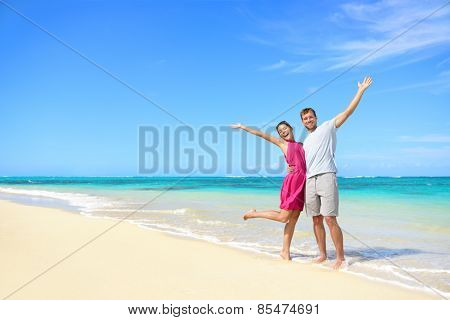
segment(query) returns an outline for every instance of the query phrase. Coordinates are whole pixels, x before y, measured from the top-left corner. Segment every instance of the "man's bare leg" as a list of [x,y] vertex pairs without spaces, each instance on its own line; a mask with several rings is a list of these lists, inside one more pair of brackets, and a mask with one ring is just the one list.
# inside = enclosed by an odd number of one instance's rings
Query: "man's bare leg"
[[289,219],[289,222],[285,225],[284,232],[283,243],[283,247],[280,253],[280,256],[285,260],[291,260],[290,251],[290,247],[293,236],[295,229],[296,224],[298,220],[300,214],[300,210],[294,210],[291,215]]
[[320,263],[326,260],[327,259],[326,246],[326,235],[324,226],[323,222],[324,218],[322,215],[318,215],[313,217],[313,227],[316,240],[316,241],[318,245],[320,254],[319,257],[314,260],[315,263]]
[[333,266],[334,269],[339,269],[345,260],[344,254],[343,243],[343,236],[342,231],[340,227],[337,222],[337,218],[336,217],[332,217],[330,216],[325,218],[327,224],[330,230],[331,236],[332,239],[336,250],[336,261],[334,265]]

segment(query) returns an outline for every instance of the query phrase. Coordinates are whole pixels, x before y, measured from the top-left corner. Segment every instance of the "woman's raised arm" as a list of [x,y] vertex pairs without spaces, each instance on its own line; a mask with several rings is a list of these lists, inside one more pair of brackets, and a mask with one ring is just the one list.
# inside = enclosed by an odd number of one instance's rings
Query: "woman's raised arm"
[[243,124],[237,123],[238,124],[233,124],[232,123],[231,128],[237,129],[241,129],[246,131],[259,137],[263,138],[268,141],[276,145],[281,148],[282,143],[284,142],[282,140],[270,135],[258,130],[247,127]]

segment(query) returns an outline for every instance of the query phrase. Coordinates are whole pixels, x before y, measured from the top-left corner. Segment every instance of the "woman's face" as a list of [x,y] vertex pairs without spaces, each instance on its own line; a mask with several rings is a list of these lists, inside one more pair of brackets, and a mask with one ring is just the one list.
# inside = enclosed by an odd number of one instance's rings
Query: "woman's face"
[[281,124],[278,128],[278,132],[281,138],[287,141],[288,140],[293,140],[293,129],[288,126],[284,124]]

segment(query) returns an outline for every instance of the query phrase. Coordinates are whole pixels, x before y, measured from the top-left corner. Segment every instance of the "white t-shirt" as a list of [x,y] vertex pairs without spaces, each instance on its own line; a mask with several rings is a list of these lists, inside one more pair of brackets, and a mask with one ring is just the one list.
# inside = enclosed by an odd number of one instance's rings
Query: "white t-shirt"
[[305,152],[306,158],[307,178],[309,178],[319,174],[327,173],[331,172],[336,173],[337,169],[335,161],[336,140],[336,133],[337,129],[335,125],[336,119],[334,118],[319,125],[311,134],[310,132],[304,141],[303,146]]

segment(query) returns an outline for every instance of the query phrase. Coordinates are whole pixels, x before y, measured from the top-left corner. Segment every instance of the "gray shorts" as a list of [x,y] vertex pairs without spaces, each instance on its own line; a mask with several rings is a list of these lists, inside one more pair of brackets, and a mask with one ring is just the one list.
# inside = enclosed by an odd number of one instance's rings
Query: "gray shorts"
[[309,216],[316,216],[320,215],[325,216],[338,216],[338,204],[339,206],[338,193],[337,178],[335,173],[324,173],[308,178],[306,184],[306,195],[305,200],[306,214]]

